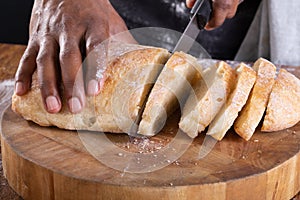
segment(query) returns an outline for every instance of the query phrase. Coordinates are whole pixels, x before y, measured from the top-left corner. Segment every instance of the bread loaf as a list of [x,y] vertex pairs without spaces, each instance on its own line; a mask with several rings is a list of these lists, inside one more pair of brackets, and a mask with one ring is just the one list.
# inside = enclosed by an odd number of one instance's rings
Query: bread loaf
[[[129,133],[136,119],[141,112],[141,108],[153,84],[168,58],[170,54],[167,50],[159,48],[153,48],[139,46],[133,50],[118,55],[114,55],[105,67],[101,67],[101,73],[103,83],[99,94],[94,97],[87,97],[86,105],[82,112],[75,114],[69,112],[64,98],[62,109],[59,113],[53,114],[48,113],[44,108],[38,83],[36,74],[33,75],[31,90],[26,94],[22,96],[13,95],[12,100],[12,109],[24,117],[25,119],[30,120],[42,126],[56,126],[60,128],[72,130],[87,130],[118,133]],[[117,50],[115,52],[121,52]]]
[[[63,129],[76,130],[87,130],[104,132],[133,134],[138,130],[139,135],[152,136],[160,132],[168,117],[180,106],[182,114],[178,127],[193,139],[209,125],[207,133],[216,139],[221,140],[234,123],[234,128],[237,133],[246,140],[249,140],[261,120],[265,110],[266,112],[261,131],[276,131],[291,127],[300,122],[300,80],[286,70],[281,69],[276,80],[274,80],[276,69],[272,63],[260,57],[254,64],[253,69],[242,63],[234,70],[224,61],[202,63],[195,58],[183,52],[176,52],[171,56],[166,49],[136,45],[127,45],[113,43],[106,53],[94,52],[96,58],[98,53],[100,57],[107,56],[107,62],[102,62],[103,66],[98,66],[97,74],[102,83],[99,94],[95,96],[87,96],[85,108],[79,113],[73,115],[66,106],[66,99],[62,99],[62,108],[60,112],[55,114],[48,113],[44,108],[36,73],[33,74],[31,89],[27,94],[20,96],[14,94],[12,98],[12,109],[26,119],[34,122],[42,126],[56,126]],[[211,66],[202,71],[202,67],[209,63]]]

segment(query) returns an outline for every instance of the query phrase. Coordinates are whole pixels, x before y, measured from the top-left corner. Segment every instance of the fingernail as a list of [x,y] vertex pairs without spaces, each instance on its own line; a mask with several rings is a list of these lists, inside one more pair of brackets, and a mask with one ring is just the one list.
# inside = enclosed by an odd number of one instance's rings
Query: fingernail
[[16,82],[15,89],[16,94],[19,95],[23,94],[25,89],[25,87],[23,83],[21,82]]
[[209,23],[207,23],[204,28],[204,29],[209,31],[211,28],[209,25]]
[[69,99],[68,104],[71,112],[73,113],[77,113],[81,111],[82,107],[82,106],[78,98],[76,97],[71,97],[73,98]]
[[60,109],[60,105],[56,97],[54,96],[48,96],[46,99],[46,104],[48,112],[55,113],[59,111]]
[[94,80],[90,80],[88,84],[87,93],[89,95],[94,95],[98,94],[99,88],[99,86],[98,81]]

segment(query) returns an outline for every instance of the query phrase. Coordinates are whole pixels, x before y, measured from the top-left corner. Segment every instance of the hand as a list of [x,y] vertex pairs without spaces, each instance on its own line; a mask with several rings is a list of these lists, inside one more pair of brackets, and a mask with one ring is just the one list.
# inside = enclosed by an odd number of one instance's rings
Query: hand
[[[62,106],[62,100],[59,93],[60,82],[62,81],[64,89],[64,94],[71,112],[76,113],[81,111],[85,104],[85,87],[82,68],[81,68],[84,57],[90,53],[95,46],[115,34],[127,30],[125,23],[113,8],[108,0],[44,0],[46,1],[36,0],[33,7],[30,25],[30,36],[28,45],[20,62],[15,78],[16,80],[15,91],[17,95],[24,95],[29,91],[31,83],[32,75],[37,68],[38,81],[45,108],[50,113],[56,113],[60,111]],[[86,91],[87,95],[94,95],[98,93],[100,85],[95,79],[88,77]]]
[[[234,17],[235,13],[236,15],[237,8],[241,0],[212,0],[212,7],[213,11],[211,17],[211,18],[205,27],[206,30],[211,30],[216,28],[220,26],[224,23],[225,19]],[[188,8],[192,8],[196,0],[186,0],[186,4]]]

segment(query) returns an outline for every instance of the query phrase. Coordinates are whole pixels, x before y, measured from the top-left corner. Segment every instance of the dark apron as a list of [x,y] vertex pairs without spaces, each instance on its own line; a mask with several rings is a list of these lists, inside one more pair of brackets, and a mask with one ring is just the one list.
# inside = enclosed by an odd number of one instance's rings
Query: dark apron
[[[144,27],[160,27],[175,30],[182,33],[189,20],[189,10],[185,6],[185,1],[181,0],[110,0],[113,6],[125,21],[129,29]],[[208,52],[213,58],[220,59],[227,59],[232,60],[238,50],[240,45],[244,38],[255,14],[261,0],[245,0],[239,7],[235,17],[233,19],[227,20],[225,22],[222,26],[212,31],[202,31],[198,36],[197,40]],[[173,42],[167,41],[157,41],[160,45],[168,49],[172,48]],[[151,38],[147,35],[150,41],[155,39]]]

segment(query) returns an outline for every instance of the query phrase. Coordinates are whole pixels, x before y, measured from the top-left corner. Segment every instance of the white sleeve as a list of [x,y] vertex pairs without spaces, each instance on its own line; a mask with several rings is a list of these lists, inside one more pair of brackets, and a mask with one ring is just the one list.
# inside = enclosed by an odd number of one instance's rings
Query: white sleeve
[[253,61],[260,57],[266,58],[277,64],[281,64],[295,66],[300,66],[300,15],[298,14],[300,5],[300,1],[298,0],[281,1],[275,0],[263,0],[248,31],[248,32],[234,60],[247,61]]

